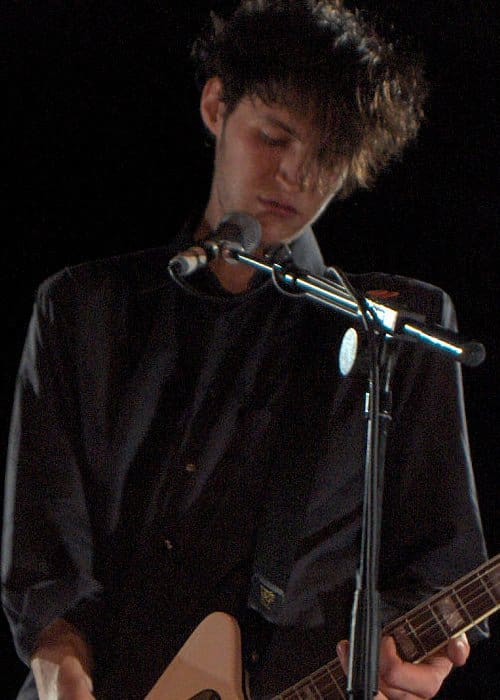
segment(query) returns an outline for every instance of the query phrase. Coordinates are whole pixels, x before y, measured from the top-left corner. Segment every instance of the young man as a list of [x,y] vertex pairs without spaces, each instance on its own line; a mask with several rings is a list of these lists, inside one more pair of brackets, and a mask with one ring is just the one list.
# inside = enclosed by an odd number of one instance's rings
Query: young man
[[[195,241],[210,235],[227,212],[244,211],[257,218],[263,230],[258,255],[275,254],[287,243],[297,264],[321,275],[325,268],[310,227],[335,196],[346,196],[357,186],[366,184],[418,131],[424,91],[418,67],[337,3],[252,0],[243,3],[226,23],[215,17],[211,31],[197,43],[202,119],[216,146],[209,202],[170,247],[64,269],[40,287],[20,369],[9,456],[3,562],[3,599],[19,653],[34,671],[18,698],[81,700],[144,697],[198,622],[215,609],[233,613],[241,623],[255,698],[274,695],[336,654],[346,666],[346,643],[359,547],[365,432],[363,409],[365,380],[339,377],[333,360],[347,323],[304,300],[281,296],[270,281],[241,264],[230,265],[220,258],[179,287],[165,275],[169,258]],[[426,351],[404,346],[400,350],[394,378],[394,408],[387,455],[380,579],[384,619],[390,619],[483,561],[484,551],[466,439],[459,371]],[[390,637],[381,643],[379,699],[433,697],[454,664],[464,664],[470,649],[463,636],[417,666],[401,661]],[[455,322],[451,302],[441,290],[410,280],[371,273],[350,278],[361,293],[387,288],[404,304],[451,328]],[[290,542],[297,542],[283,588],[268,578],[281,554],[272,538],[273,518],[290,512]]]

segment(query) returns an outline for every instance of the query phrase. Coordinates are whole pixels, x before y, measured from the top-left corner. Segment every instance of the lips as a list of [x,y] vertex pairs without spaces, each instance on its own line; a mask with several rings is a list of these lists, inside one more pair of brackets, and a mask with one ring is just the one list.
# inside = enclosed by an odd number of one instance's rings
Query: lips
[[298,214],[298,212],[296,208],[285,200],[269,198],[259,197],[259,201],[263,204],[266,209],[277,214],[281,216],[292,216]]

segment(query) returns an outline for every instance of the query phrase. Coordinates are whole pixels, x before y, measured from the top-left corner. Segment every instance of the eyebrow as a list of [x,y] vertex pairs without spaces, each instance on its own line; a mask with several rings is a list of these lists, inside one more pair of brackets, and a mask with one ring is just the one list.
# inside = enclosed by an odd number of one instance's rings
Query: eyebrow
[[299,133],[291,126],[285,122],[278,118],[268,114],[264,114],[264,119],[269,123],[274,126],[283,130],[291,136],[297,139],[297,140],[301,140]]

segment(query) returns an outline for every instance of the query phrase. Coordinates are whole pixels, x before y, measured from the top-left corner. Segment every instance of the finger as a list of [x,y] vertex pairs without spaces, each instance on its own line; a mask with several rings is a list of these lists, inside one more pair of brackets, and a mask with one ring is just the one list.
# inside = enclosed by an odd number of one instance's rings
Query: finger
[[449,640],[446,650],[448,657],[455,666],[461,666],[465,664],[470,654],[470,646],[466,634],[459,635],[459,637]]
[[338,643],[336,648],[337,654],[343,670],[347,676],[348,670],[349,645],[349,643],[347,640],[343,640]]
[[58,700],[96,700],[94,695],[89,691],[88,687],[82,684],[79,684],[72,687],[68,686],[58,689]]
[[[390,688],[381,683],[380,688],[373,700],[425,700],[415,695],[404,691],[400,691],[395,688]],[[337,654],[340,662],[345,674],[347,675],[349,651],[349,643],[347,640],[343,640],[337,644]]]
[[[449,674],[454,662],[444,653],[437,654],[418,665],[405,662],[398,655],[394,641],[391,637],[384,637],[381,642],[380,655],[380,688],[375,700],[423,700],[433,697],[438,691],[445,677]],[[337,644],[337,654],[343,670],[347,675],[349,651],[349,644],[347,640],[343,640]],[[464,641],[457,638],[455,646],[460,650],[456,655],[459,664],[468,651],[468,645],[466,641],[465,654],[460,649]]]
[[92,683],[89,677],[81,671],[78,673],[70,671],[66,668],[61,668],[58,680],[58,700],[95,700],[92,690]]
[[375,697],[375,700],[429,700],[429,696],[425,698],[421,696],[411,692],[406,691],[396,688],[387,687],[382,684],[381,685],[379,692]]
[[399,690],[394,688],[384,688],[384,692],[380,691],[375,697],[374,700],[429,700],[429,698],[424,698],[418,695],[404,691]]
[[395,687],[390,687],[381,682],[380,685],[379,691],[374,700],[429,700],[431,696],[424,696],[405,690]]
[[[452,669],[453,664],[446,653],[438,653],[429,657],[417,665],[403,661],[398,655],[394,640],[390,637],[383,637],[381,641],[380,656],[381,689],[391,698],[405,697],[430,698],[436,694],[441,686],[443,681]],[[397,695],[401,691],[411,695]]]
[[[336,649],[338,658],[341,664],[343,671],[347,677],[348,669],[349,647],[349,643],[347,640],[343,640],[338,643]],[[388,700],[388,698],[380,692],[377,692],[373,700]]]

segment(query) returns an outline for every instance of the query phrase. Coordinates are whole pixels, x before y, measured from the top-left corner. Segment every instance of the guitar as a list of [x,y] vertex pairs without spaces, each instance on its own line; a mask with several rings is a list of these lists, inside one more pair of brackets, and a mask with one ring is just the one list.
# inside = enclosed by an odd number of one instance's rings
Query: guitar
[[[398,618],[384,628],[384,634],[394,637],[400,656],[407,661],[418,663],[446,644],[449,639],[466,631],[500,609],[500,553],[450,586],[440,591],[405,615]],[[217,612],[207,616],[195,630],[148,694],[145,700],[244,700],[249,697],[242,684],[243,675],[240,634],[237,622],[229,615]],[[337,657],[271,700],[346,700],[345,677]]]

